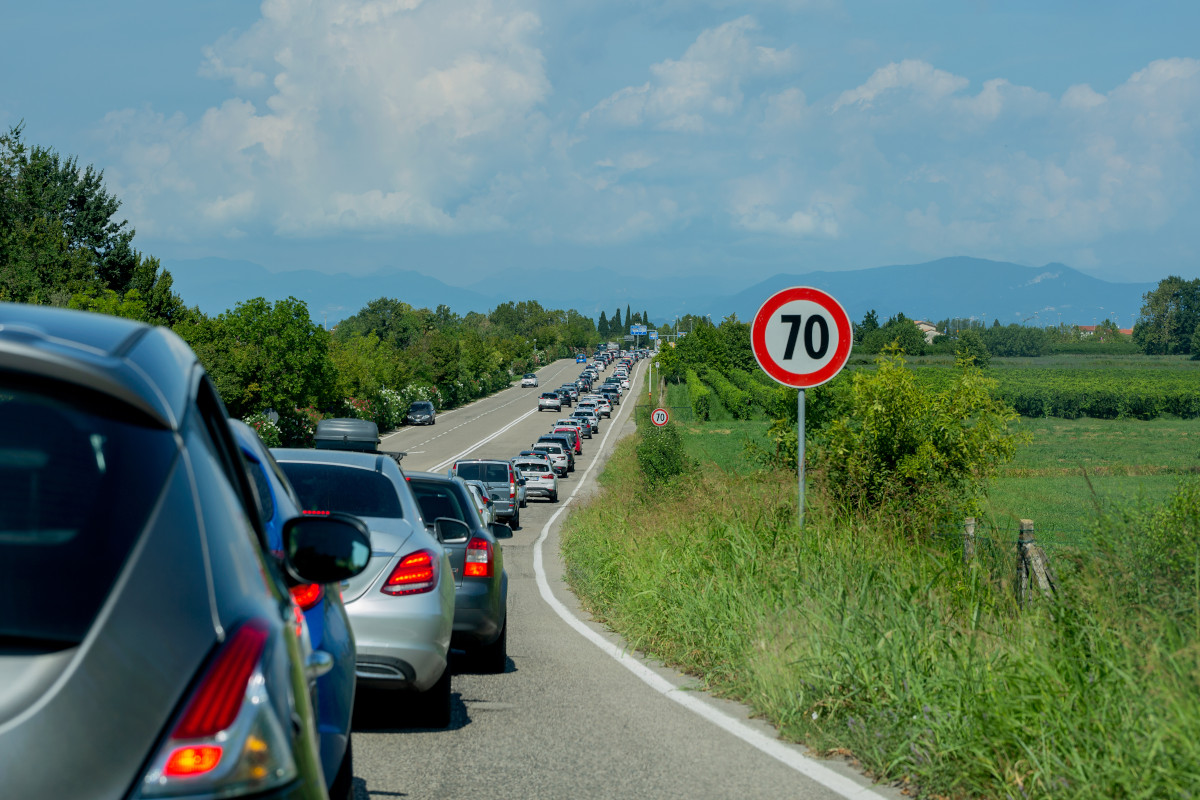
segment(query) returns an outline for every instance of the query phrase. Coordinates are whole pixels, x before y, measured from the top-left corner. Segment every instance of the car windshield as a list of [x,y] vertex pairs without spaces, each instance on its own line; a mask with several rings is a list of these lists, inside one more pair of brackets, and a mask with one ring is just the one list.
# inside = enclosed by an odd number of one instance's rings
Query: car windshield
[[281,467],[294,487],[304,511],[336,511],[364,517],[403,519],[402,506],[395,486],[389,478],[373,470],[338,464],[298,462],[280,462]]
[[479,462],[468,462],[455,465],[455,474],[465,480],[477,480],[486,483],[507,483],[509,479],[508,468],[503,464]]
[[432,403],[427,401],[419,401],[411,404],[409,411],[409,413],[432,413],[434,409]]
[[524,378],[536,378],[536,375],[532,373],[524,374]]
[[128,557],[171,470],[177,450],[172,433],[143,426],[118,409],[53,390],[13,390],[0,375],[0,640],[37,646],[72,645],[82,641]]

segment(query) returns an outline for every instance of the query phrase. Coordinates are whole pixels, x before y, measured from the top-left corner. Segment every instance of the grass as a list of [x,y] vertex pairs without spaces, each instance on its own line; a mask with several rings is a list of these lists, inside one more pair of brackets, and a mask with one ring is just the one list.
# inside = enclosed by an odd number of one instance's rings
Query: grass
[[1057,608],[1038,605],[1020,612],[1014,601],[1007,555],[986,550],[972,566],[963,566],[957,546],[911,542],[898,520],[840,518],[814,498],[804,534],[797,532],[791,475],[702,470],[675,487],[651,493],[641,484],[632,439],[620,443],[604,474],[605,492],[569,518],[562,543],[570,581],[587,608],[638,647],[700,678],[713,692],[745,702],[779,727],[783,736],[823,752],[851,753],[872,774],[928,797],[1195,797],[1200,778],[1200,635],[1191,632],[1195,619],[1150,613],[1125,600],[1107,583],[1115,578],[1078,564]]
[[[1200,420],[1021,420],[1031,440],[993,485],[988,512],[1002,532],[980,538],[978,558],[965,566],[956,537],[916,540],[904,515],[847,518],[810,493],[804,533],[796,528],[794,474],[754,470],[744,459],[741,439],[762,435],[766,422],[692,421],[684,387],[667,387],[663,397],[699,470],[667,488],[648,489],[637,466],[634,438],[620,443],[601,476],[602,494],[568,518],[562,541],[568,579],[586,606],[636,646],[695,676],[718,694],[741,700],[778,726],[782,736],[824,752],[850,754],[871,774],[925,797],[1200,798],[1200,508],[1200,483],[1173,498],[1173,516],[1106,506],[1109,501],[1164,498],[1197,469]],[[1058,573],[1059,599],[1020,608],[1014,598],[1013,517],[1031,517]],[[1068,533],[1092,546],[1054,550],[1057,544],[1079,544]]]
[[1000,536],[1014,539],[1018,519],[1034,519],[1039,542],[1048,547],[1066,544],[1084,546],[1098,512],[1117,503],[1133,501],[1161,502],[1173,492],[1183,477],[1200,471],[1200,420],[1158,419],[1153,420],[1039,419],[1022,418],[1018,428],[1031,438],[991,484],[984,514]]

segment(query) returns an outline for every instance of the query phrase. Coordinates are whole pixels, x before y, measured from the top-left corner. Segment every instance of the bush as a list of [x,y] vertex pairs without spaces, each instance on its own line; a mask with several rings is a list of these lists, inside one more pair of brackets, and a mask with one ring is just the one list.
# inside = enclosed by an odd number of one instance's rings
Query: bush
[[1015,456],[1017,437],[1009,428],[1017,413],[993,395],[996,383],[975,367],[963,367],[951,386],[938,392],[921,385],[900,355],[890,354],[879,357],[877,371],[854,373],[847,415],[830,423],[813,457],[823,490],[835,503],[849,510],[861,512],[892,504],[899,510],[933,510],[952,517],[973,507],[999,465]]
[[258,412],[245,418],[244,422],[255,430],[268,448],[283,446],[283,440],[280,428],[264,412]]
[[706,421],[710,418],[711,402],[711,392],[703,383],[694,370],[687,370],[686,376],[689,398],[694,417],[697,421]]
[[654,486],[661,486],[690,470],[691,465],[685,454],[682,436],[672,423],[659,427],[653,426],[646,430],[636,448],[636,453],[638,464],[648,483]]
[[720,401],[735,419],[749,419],[752,412],[752,400],[750,395],[737,386],[718,370],[710,368],[705,370],[703,380],[716,394]]
[[962,330],[958,335],[954,351],[955,357],[961,361],[970,358],[975,367],[986,368],[989,364],[991,356],[981,334],[977,331],[972,329]]

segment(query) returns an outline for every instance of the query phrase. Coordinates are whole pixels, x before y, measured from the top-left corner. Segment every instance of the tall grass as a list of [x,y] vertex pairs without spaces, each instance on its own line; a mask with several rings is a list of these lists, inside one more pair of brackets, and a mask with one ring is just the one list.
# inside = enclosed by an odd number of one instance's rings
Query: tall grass
[[[711,690],[746,702],[777,725],[784,736],[821,750],[851,753],[879,779],[911,785],[918,794],[949,797],[1200,798],[1200,609],[1200,575],[1198,558],[1194,582],[1177,580],[1171,605],[1155,605],[1128,588],[1139,584],[1133,565],[1076,556],[1074,563],[1059,563],[1060,599],[1019,610],[1010,583],[1016,553],[998,542],[965,566],[956,540],[918,538],[893,518],[839,519],[811,492],[804,533],[796,529],[794,477],[785,473],[729,474],[710,464],[691,480],[649,497],[643,492],[633,454],[634,440],[620,443],[605,473],[604,492],[568,520],[562,544],[570,581],[587,606],[635,645],[701,678]],[[1126,531],[1117,525],[1096,532],[1116,542]]]

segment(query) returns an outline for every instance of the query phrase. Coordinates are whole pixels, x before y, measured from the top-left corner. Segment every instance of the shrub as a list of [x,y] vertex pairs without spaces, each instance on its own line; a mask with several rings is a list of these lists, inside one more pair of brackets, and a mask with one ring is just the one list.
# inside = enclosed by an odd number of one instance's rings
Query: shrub
[[646,430],[636,448],[637,461],[642,472],[648,482],[653,486],[661,486],[690,470],[691,465],[685,453],[682,436],[672,423],[659,427],[653,426]]
[[258,412],[245,418],[244,422],[255,430],[268,448],[282,446],[283,440],[280,428],[264,412]]
[[829,424],[814,457],[824,492],[837,504],[858,512],[893,504],[901,510],[935,509],[951,517],[973,507],[991,475],[1016,453],[1017,435],[1009,429],[1016,412],[994,396],[995,381],[984,377],[979,369],[965,365],[949,388],[936,392],[921,385],[900,355],[892,353],[879,357],[877,371],[854,373],[847,415]]
[[735,419],[749,419],[752,412],[752,400],[749,394],[739,388],[719,371],[709,367],[704,374],[703,380],[716,394],[720,401]]
[[976,367],[985,368],[990,364],[990,354],[981,334],[977,331],[972,329],[962,330],[958,335],[954,352],[956,359],[965,360],[969,358]]
[[686,377],[690,403],[695,419],[699,421],[706,421],[710,418],[711,402],[711,392],[703,383],[694,370],[687,370]]

